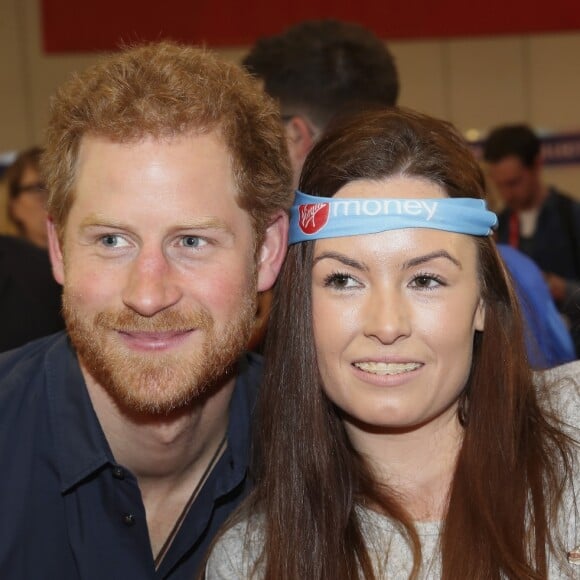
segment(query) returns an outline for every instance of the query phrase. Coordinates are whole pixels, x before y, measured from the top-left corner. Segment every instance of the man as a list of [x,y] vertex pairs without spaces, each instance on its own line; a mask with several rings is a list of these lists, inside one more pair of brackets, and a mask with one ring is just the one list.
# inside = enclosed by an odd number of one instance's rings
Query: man
[[375,106],[395,106],[399,93],[399,80],[394,60],[386,45],[370,31],[356,24],[330,20],[306,21],[289,28],[282,34],[259,40],[243,61],[245,67],[263,81],[266,92],[278,100],[285,125],[294,176],[294,186],[298,186],[298,180],[303,163],[314,143],[331,120],[340,114]]
[[3,578],[29,579],[195,578],[213,534],[247,491],[248,426],[260,366],[255,359],[240,356],[249,337],[255,313],[255,296],[272,286],[285,254],[291,175],[285,140],[276,109],[245,73],[201,50],[163,43],[126,50],[91,68],[61,87],[52,104],[44,171],[49,192],[49,249],[55,278],[63,285],[63,309],[68,332],[44,339],[0,357],[0,462],[3,474],[0,514],[0,568]]
[[[260,39],[243,60],[244,67],[262,82],[266,92],[278,101],[285,128],[293,173],[293,187],[297,188],[301,170],[307,155],[328,124],[340,115],[370,107],[395,106],[399,93],[399,79],[394,60],[385,43],[368,30],[357,24],[331,20],[303,21],[289,28],[282,34]],[[251,349],[260,350],[264,339],[271,302],[271,292],[261,293],[255,329],[250,344]]]
[[489,176],[506,206],[499,216],[498,241],[519,249],[533,259],[544,273],[552,295],[561,312],[565,313],[570,320],[578,354],[580,355],[580,203],[552,186],[547,186],[542,179],[542,162],[539,139],[527,125],[509,125],[495,128],[484,143],[484,159],[487,163]]

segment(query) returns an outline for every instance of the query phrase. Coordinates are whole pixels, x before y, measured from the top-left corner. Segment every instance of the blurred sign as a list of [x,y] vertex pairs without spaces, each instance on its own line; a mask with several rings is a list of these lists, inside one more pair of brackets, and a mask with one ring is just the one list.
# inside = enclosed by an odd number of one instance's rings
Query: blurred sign
[[[548,166],[575,165],[580,163],[580,132],[563,132],[559,133],[539,134],[541,142],[541,148],[544,164]],[[484,140],[477,140],[469,143],[470,147],[477,159],[483,159],[483,146]]]
[[580,164],[580,133],[569,133],[565,134],[555,134],[541,137],[543,158],[546,165],[557,165]]

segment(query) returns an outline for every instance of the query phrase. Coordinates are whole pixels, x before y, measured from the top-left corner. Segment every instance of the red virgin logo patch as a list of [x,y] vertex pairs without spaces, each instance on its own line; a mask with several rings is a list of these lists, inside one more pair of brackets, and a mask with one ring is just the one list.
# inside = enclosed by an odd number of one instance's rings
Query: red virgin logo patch
[[299,206],[299,226],[303,233],[309,235],[316,233],[325,227],[328,221],[329,215],[329,203],[317,203],[315,204],[305,204]]

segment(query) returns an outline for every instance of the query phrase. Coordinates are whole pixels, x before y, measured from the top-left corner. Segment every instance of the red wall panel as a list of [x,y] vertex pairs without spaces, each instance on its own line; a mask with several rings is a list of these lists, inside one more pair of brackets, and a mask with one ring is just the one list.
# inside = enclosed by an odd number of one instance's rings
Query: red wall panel
[[77,52],[113,49],[123,43],[164,38],[216,46],[251,45],[258,37],[279,32],[291,24],[306,19],[331,17],[362,23],[384,39],[460,37],[487,35],[518,34],[580,30],[580,2],[573,0],[553,0],[549,2],[534,0],[487,0],[476,2],[465,0],[364,0],[357,2],[342,0],[295,0],[283,2],[268,2],[264,0],[170,0],[151,2],[143,0],[42,0],[42,20],[44,47],[47,52]]

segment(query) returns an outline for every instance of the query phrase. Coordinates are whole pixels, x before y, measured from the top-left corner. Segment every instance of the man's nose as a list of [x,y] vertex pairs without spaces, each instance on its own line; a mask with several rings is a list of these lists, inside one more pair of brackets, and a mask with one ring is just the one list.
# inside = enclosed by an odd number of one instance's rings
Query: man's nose
[[124,304],[139,314],[148,317],[153,316],[159,312],[174,305],[180,300],[182,293],[176,278],[176,273],[173,266],[164,254],[161,248],[149,248],[143,247],[130,266],[122,297]]

